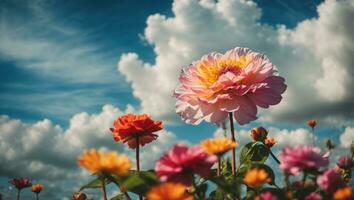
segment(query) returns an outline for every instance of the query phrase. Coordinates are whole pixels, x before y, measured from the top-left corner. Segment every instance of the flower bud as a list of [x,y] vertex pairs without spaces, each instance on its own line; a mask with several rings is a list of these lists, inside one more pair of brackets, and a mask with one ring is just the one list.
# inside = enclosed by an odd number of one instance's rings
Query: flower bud
[[87,198],[86,194],[85,194],[81,192],[77,192],[75,193],[74,193],[71,199],[72,200],[86,200]]
[[340,157],[337,162],[337,166],[342,169],[349,170],[353,168],[354,164],[353,159],[351,157],[347,156],[342,156],[344,157]]
[[266,138],[264,142],[264,144],[268,146],[270,148],[274,146],[277,142],[274,138]]
[[312,119],[308,120],[307,124],[311,127],[313,128],[317,125],[317,121],[315,119]]
[[258,128],[253,128],[251,131],[251,137],[256,141],[263,141],[267,138],[268,132],[265,128],[261,127],[256,127]]

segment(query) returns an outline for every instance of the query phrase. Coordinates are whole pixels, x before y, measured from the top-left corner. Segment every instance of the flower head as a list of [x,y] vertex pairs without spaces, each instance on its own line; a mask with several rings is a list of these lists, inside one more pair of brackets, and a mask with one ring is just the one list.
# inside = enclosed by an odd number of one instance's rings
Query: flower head
[[246,48],[235,48],[223,54],[213,52],[204,56],[199,60],[194,62],[187,68],[183,69],[179,78],[181,86],[175,90],[174,95],[177,99],[176,108],[176,112],[180,114],[183,120],[188,123],[197,124],[204,120],[217,124],[220,124],[228,115],[228,113],[233,112],[237,122],[242,125],[257,119],[257,106],[264,108],[268,108],[269,106],[278,104],[282,99],[281,94],[286,90],[285,79],[277,75],[277,69],[266,56],[252,51]]
[[322,196],[319,194],[315,192],[312,192],[306,196],[304,200],[322,200]]
[[264,144],[268,146],[270,148],[274,146],[277,142],[274,138],[266,138],[264,142]]
[[136,138],[139,137],[139,144],[142,146],[155,140],[159,136],[153,133],[163,129],[163,125],[161,121],[154,121],[146,114],[138,115],[128,114],[118,118],[114,122],[114,128],[109,129],[112,131],[114,140],[118,142],[120,141],[128,144],[129,148],[136,148],[137,144]]
[[123,175],[127,174],[132,164],[127,155],[118,155],[118,153],[111,151],[113,152],[100,152],[95,149],[91,149],[86,151],[79,157],[78,164],[93,173],[114,173],[118,175]]
[[251,131],[251,137],[256,141],[263,141],[267,138],[268,132],[265,128],[261,127],[256,127],[258,128],[253,128]]
[[35,193],[39,193],[43,190],[44,186],[41,184],[33,184],[31,190],[31,191]]
[[30,180],[26,177],[23,177],[19,178],[15,178],[9,181],[9,183],[13,185],[18,189],[20,190],[24,188],[30,187],[32,184]]
[[249,186],[254,187],[258,187],[266,183],[272,182],[271,181],[271,179],[268,174],[264,169],[257,168],[253,168],[253,169],[248,170],[246,174],[245,175],[244,179],[243,179],[245,183]]
[[201,147],[209,153],[211,154],[220,155],[224,154],[224,153],[233,148],[237,146],[238,144],[227,138],[215,138],[213,139],[207,139],[201,142]]
[[75,192],[71,198],[71,200],[86,200],[87,198],[86,194],[82,192],[76,192],[76,194]]
[[353,189],[349,186],[345,187],[344,187],[337,190],[336,191],[333,195],[333,199],[336,200],[348,200],[352,199],[353,195]]
[[286,173],[292,175],[298,175],[303,171],[307,169],[318,169],[318,168],[327,166],[329,162],[327,157],[322,157],[324,156],[320,154],[320,149],[316,147],[309,146],[303,145],[299,145],[295,147],[285,147],[282,151],[280,155],[280,162],[281,160],[280,168]]
[[321,175],[317,177],[317,181],[316,181],[320,188],[327,192],[327,193],[331,193],[335,192],[338,188],[345,187],[346,185],[344,181],[341,177],[340,173],[335,169],[328,169]]
[[209,176],[211,173],[211,168],[217,160],[217,156],[206,153],[200,146],[195,146],[191,148],[181,144],[176,144],[175,146],[161,157],[156,163],[155,170],[161,181],[170,181],[179,182],[189,186],[192,184],[193,178],[193,174],[196,173],[203,177]]
[[340,157],[337,162],[337,166],[342,169],[349,170],[353,168],[354,166],[354,162],[352,158],[348,156],[342,156],[344,157]]
[[147,200],[194,200],[193,196],[187,193],[186,186],[180,183],[166,182],[154,187],[150,189],[150,191],[146,194]]
[[313,128],[317,125],[317,121],[315,119],[312,119],[308,120],[307,124],[312,128]]
[[260,194],[260,200],[278,200],[278,198],[271,193],[272,192],[267,191]]

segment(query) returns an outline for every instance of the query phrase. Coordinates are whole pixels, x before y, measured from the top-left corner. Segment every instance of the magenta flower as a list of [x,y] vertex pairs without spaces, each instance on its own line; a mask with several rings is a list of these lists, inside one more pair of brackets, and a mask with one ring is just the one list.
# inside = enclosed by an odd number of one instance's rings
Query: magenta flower
[[208,177],[211,173],[211,168],[217,160],[217,156],[206,153],[200,146],[195,146],[191,148],[181,144],[175,144],[172,149],[167,152],[157,161],[155,166],[155,170],[161,181],[172,181],[179,182],[183,183],[187,185],[191,185],[193,181],[194,176],[193,175],[194,173],[198,174],[203,177]]
[[322,200],[322,196],[319,194],[315,192],[311,192],[310,194],[306,196],[304,200]]
[[337,162],[337,166],[342,169],[349,170],[353,168],[354,164],[353,159],[351,157],[347,156],[342,156],[344,157],[340,157]]
[[286,174],[293,175],[298,175],[303,171],[307,169],[318,169],[318,168],[327,166],[329,162],[327,157],[322,157],[324,156],[320,154],[320,149],[316,147],[309,146],[303,145],[299,145],[295,147],[285,147],[282,151],[280,155],[280,160],[281,162],[280,167]]
[[332,194],[333,193],[338,189],[346,186],[346,184],[341,177],[341,176],[336,169],[328,169],[321,175],[317,177],[317,181],[316,181],[320,188],[327,192]]
[[219,124],[227,117],[229,112],[234,112],[235,119],[241,125],[257,119],[257,106],[264,108],[268,108],[269,106],[278,104],[282,98],[281,94],[286,90],[285,79],[277,75],[277,69],[266,56],[252,51],[246,48],[235,48],[223,54],[214,52],[204,56],[200,60],[193,62],[188,68],[183,69],[179,78],[181,86],[175,90],[174,95],[177,99],[176,108],[176,112],[181,115],[182,119],[188,123],[198,124],[203,120],[217,124]]
[[262,200],[277,200],[279,199],[270,192],[268,191],[265,192],[261,193],[260,198]]
[[26,177],[23,177],[19,178],[15,178],[9,181],[9,183],[16,187],[19,190],[24,189],[22,188],[30,187],[32,184],[28,178]]

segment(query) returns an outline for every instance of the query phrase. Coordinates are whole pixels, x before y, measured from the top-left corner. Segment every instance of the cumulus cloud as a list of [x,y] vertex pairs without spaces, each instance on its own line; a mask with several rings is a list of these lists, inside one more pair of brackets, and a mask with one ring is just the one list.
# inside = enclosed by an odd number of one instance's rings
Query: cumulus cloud
[[[119,152],[131,154],[131,158],[135,158],[131,153],[135,151],[130,150],[120,143],[115,143],[109,130],[114,120],[119,116],[125,113],[135,112],[133,108],[129,106],[123,111],[111,105],[104,105],[100,113],[92,114],[84,112],[74,115],[70,120],[68,128],[63,128],[59,125],[54,124],[51,120],[47,119],[31,123],[26,123],[18,119],[13,119],[5,115],[0,115],[0,159],[4,164],[0,166],[0,176],[8,177],[27,176],[33,179],[44,183],[49,186],[48,190],[43,191],[44,195],[49,194],[55,190],[59,190],[68,196],[74,190],[68,190],[65,185],[72,185],[69,187],[78,189],[78,184],[83,184],[93,177],[78,168],[76,161],[78,156],[84,149],[95,148],[106,150],[115,150]],[[160,137],[157,141],[144,147],[141,154],[144,159],[142,165],[146,170],[155,166],[153,161],[158,159],[161,154],[176,142],[178,142],[178,138],[171,132],[164,130],[158,133]],[[4,192],[9,189],[5,188],[0,190]]]
[[[261,119],[268,121],[281,120],[286,121],[303,120],[311,116],[329,122],[349,121],[353,115],[353,70],[354,28],[350,24],[354,14],[353,1],[339,1],[327,0],[318,6],[318,17],[300,22],[293,30],[283,25],[274,27],[258,23],[262,12],[253,1],[229,0],[212,1],[181,0],[174,1],[172,9],[174,16],[169,17],[159,14],[155,14],[148,17],[144,35],[148,43],[153,46],[156,56],[154,64],[142,61],[136,53],[123,54],[118,63],[118,69],[132,85],[133,93],[141,102],[142,111],[174,121],[174,100],[171,96],[173,91],[177,84],[178,76],[181,69],[204,54],[213,51],[223,52],[236,46],[245,46],[268,55],[273,62],[278,66],[280,72],[286,79],[289,87],[281,104],[268,110]],[[302,100],[306,98],[306,104]]]
[[346,127],[346,128],[342,134],[341,133],[340,138],[341,146],[344,147],[348,147],[346,148],[350,147],[350,146],[354,141],[354,127]]

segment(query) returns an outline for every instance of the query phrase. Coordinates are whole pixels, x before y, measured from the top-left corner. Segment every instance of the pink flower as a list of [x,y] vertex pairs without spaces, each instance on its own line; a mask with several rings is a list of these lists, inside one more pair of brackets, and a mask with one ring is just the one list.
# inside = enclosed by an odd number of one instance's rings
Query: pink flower
[[9,183],[13,185],[19,190],[24,189],[22,188],[30,187],[32,184],[28,178],[26,177],[23,177],[19,178],[15,178],[9,181]]
[[260,199],[263,200],[277,200],[279,199],[270,192],[268,190],[267,192],[263,192],[260,196]]
[[264,108],[268,108],[269,106],[278,104],[282,98],[281,94],[286,90],[285,79],[277,75],[277,69],[266,56],[252,51],[246,48],[235,48],[223,54],[214,52],[204,56],[199,60],[194,62],[187,68],[183,69],[179,78],[182,85],[175,90],[174,95],[177,99],[176,108],[176,112],[181,115],[182,119],[188,123],[198,124],[203,120],[217,124],[219,124],[227,117],[229,112],[234,112],[235,119],[241,125],[257,119],[257,106]]
[[334,169],[328,169],[321,175],[317,177],[317,181],[316,181],[320,188],[327,192],[328,193],[334,193],[337,189],[347,186],[341,177],[341,175]]
[[342,169],[349,170],[352,168],[353,168],[354,164],[353,159],[351,157],[347,156],[342,156],[344,157],[340,157],[337,162],[337,166]]
[[309,146],[303,145],[299,145],[295,147],[289,147],[289,146],[284,148],[280,155],[280,162],[281,160],[280,168],[286,173],[292,175],[299,175],[303,170],[310,169],[317,169],[321,167],[324,167],[328,165],[328,158],[324,157],[320,154],[320,149],[316,147]]
[[310,194],[306,196],[304,200],[322,200],[322,196],[319,194],[315,192],[311,192]]
[[209,176],[211,173],[211,168],[217,160],[217,156],[206,153],[200,146],[195,146],[191,148],[181,144],[176,144],[173,148],[163,155],[157,162],[155,166],[155,170],[161,181],[170,181],[179,182],[183,183],[187,185],[191,185],[193,180],[193,174],[196,173],[203,177]]

